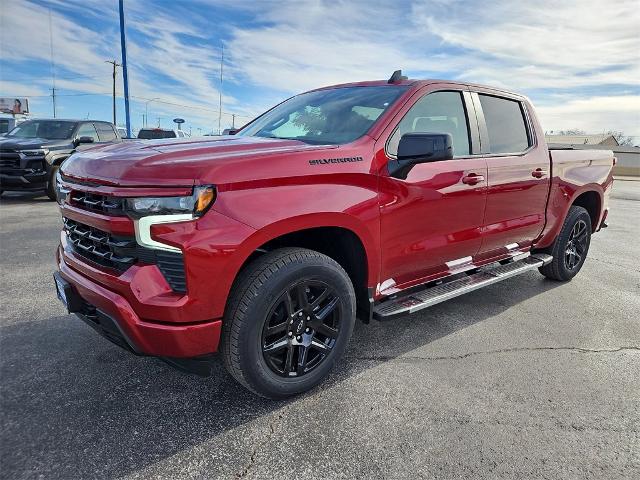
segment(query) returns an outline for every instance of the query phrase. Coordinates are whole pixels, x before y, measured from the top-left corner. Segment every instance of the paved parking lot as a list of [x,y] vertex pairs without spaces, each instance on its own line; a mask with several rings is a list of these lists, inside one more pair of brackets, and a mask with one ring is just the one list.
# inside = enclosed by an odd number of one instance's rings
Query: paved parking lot
[[584,270],[570,283],[558,285],[532,272],[393,322],[357,326],[346,357],[325,384],[308,394],[283,403],[258,399],[241,388],[217,364],[214,377],[206,379],[183,374],[154,359],[136,358],[103,340],[74,316],[67,316],[56,300],[51,277],[60,223],[56,206],[43,198],[6,194],[0,199],[1,331],[0,476],[4,478],[286,478],[640,478],[640,181],[617,181],[607,230],[595,236]]

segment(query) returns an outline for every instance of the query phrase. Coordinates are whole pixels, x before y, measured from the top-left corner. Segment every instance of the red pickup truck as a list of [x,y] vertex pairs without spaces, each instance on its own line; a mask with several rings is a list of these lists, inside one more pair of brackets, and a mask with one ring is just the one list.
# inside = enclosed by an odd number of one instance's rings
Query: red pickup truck
[[531,103],[524,96],[485,86],[434,80],[409,80],[395,72],[391,79],[326,87],[294,96],[256,118],[233,135],[206,138],[129,142],[77,152],[63,164],[56,183],[64,226],[57,254],[56,289],[67,307],[106,338],[135,354],[156,356],[180,368],[206,375],[212,354],[219,351],[228,370],[242,385],[265,397],[280,398],[310,389],[323,380],[347,346],[356,317],[366,322],[404,315],[535,268],[552,280],[567,281],[577,274],[585,261],[592,234],[605,227],[615,159],[609,150],[549,150]]

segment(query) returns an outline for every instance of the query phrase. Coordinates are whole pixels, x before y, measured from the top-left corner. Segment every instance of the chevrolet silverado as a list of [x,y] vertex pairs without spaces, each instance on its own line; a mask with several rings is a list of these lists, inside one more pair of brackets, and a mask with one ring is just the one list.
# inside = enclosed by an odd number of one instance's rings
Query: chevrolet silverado
[[211,356],[218,351],[231,375],[251,391],[268,398],[281,398],[308,390],[321,382],[347,347],[356,320],[389,320],[535,269],[554,281],[568,281],[578,273],[586,259],[592,234],[605,227],[615,158],[606,150],[549,150],[531,102],[524,96],[491,87],[446,81],[405,79],[398,70],[390,79],[319,88],[287,99],[231,135],[206,138],[139,141],[92,148],[72,155],[61,167],[56,186],[64,225],[57,254],[58,271],[54,275],[58,295],[68,308],[107,339],[136,354],[154,356],[182,369],[206,375]]

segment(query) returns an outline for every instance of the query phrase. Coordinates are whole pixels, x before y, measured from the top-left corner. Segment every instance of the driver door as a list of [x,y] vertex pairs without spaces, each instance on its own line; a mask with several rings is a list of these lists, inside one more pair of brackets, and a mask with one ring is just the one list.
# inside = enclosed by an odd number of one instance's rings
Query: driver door
[[413,97],[400,115],[401,120],[387,129],[377,142],[376,151],[383,148],[386,161],[395,158],[400,137],[409,132],[451,133],[453,139],[454,159],[417,164],[413,167],[405,180],[391,177],[385,171],[380,178],[381,253],[382,257],[380,284],[377,293],[387,294],[472,266],[473,257],[479,252],[487,190],[487,160],[473,155],[479,151],[478,131],[470,95],[456,84],[443,91],[441,83],[436,91],[434,86],[427,87],[412,104]]
[[77,144],[76,151],[81,151],[90,148],[94,146],[100,142],[96,129],[93,123],[88,122],[84,122],[79,126],[75,137],[76,141],[82,137],[89,137],[93,139],[93,143],[89,143]]

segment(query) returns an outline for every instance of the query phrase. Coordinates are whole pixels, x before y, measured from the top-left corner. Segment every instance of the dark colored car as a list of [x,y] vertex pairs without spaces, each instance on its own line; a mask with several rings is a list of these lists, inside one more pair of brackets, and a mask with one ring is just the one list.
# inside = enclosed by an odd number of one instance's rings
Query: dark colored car
[[143,128],[139,130],[137,137],[139,139],[155,139],[178,138],[188,138],[189,136],[187,133],[181,130],[177,130],[157,128]]
[[75,152],[98,145],[102,145],[121,141],[113,125],[109,122],[89,120],[36,119],[22,122],[0,139],[0,191],[45,191],[51,200],[55,200],[55,182],[56,174],[62,162]]
[[580,271],[587,255],[592,234],[605,227],[615,159],[611,150],[549,150],[531,102],[521,95],[485,86],[435,80],[408,80],[396,74],[389,80],[326,87],[295,96],[260,116],[233,135],[182,140],[176,139],[124,143],[73,156],[60,170],[59,197],[64,225],[57,254],[58,271],[55,276],[59,296],[68,308],[107,339],[137,354],[160,357],[169,363],[203,373],[210,355],[219,351],[229,372],[244,386],[265,397],[279,398],[305,391],[321,382],[348,345],[356,320],[389,320],[534,269],[555,281],[568,281]]

